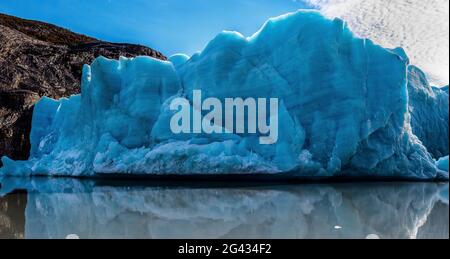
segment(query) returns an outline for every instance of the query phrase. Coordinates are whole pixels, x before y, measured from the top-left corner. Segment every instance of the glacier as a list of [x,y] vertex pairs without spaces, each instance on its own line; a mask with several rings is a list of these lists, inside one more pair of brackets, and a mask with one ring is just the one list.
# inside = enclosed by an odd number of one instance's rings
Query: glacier
[[[35,105],[32,125],[30,158],[26,161],[14,161],[4,156],[0,176],[28,176],[35,175],[104,177],[111,174],[130,175],[271,175],[298,178],[361,177],[415,179],[421,180],[448,179],[448,171],[436,166],[436,159],[448,154],[448,91],[431,88],[423,78],[419,69],[411,66],[403,49],[385,49],[369,40],[355,37],[344,21],[337,19],[331,20],[314,11],[300,11],[269,19],[260,30],[248,38],[236,32],[225,31],[217,35],[203,50],[190,57],[178,53],[165,62],[148,57],[124,58],[112,60],[101,57],[83,68],[81,94],[59,100],[43,98]],[[227,98],[279,98],[279,138],[277,144],[260,146],[257,134],[173,134],[168,123],[174,113],[169,106],[174,98],[182,97],[192,101],[193,90],[201,90],[204,97]]]
[[445,156],[445,157],[440,158],[436,163],[437,168],[441,170],[446,171],[448,172],[449,168],[449,156]]
[[449,115],[449,101],[448,88],[431,87],[425,75],[419,68],[411,65],[408,71],[408,79],[409,111],[411,115],[411,123],[413,132],[421,141],[430,153],[437,159],[449,154],[449,125],[448,121]]

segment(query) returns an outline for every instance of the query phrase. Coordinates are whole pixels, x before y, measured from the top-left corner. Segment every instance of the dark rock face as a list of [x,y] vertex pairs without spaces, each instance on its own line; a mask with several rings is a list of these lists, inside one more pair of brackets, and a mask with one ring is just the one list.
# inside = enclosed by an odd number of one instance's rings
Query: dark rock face
[[128,44],[121,44],[105,42],[86,36],[74,33],[67,30],[50,24],[34,21],[25,20],[10,16],[0,14],[0,157],[6,155],[17,160],[27,159],[29,154],[29,137],[33,105],[42,96],[47,96],[53,98],[60,98],[79,93],[82,68],[83,64],[89,64],[98,56],[117,59],[121,56],[130,57],[143,55],[165,60],[165,56],[154,50],[143,46]]
[[29,136],[31,128],[32,112],[34,103],[39,100],[39,94],[25,90],[12,90],[0,92],[0,155],[6,155],[20,159],[26,159],[28,156],[28,152],[30,149]]

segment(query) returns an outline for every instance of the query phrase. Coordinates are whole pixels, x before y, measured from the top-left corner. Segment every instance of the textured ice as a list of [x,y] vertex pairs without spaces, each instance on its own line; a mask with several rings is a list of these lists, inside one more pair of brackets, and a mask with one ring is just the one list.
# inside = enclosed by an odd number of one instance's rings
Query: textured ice
[[448,94],[449,94],[449,86],[448,85],[443,87],[440,89]]
[[444,171],[448,172],[449,170],[449,156],[445,156],[447,157],[443,157],[439,159],[436,163],[437,168]]
[[185,54],[179,53],[180,54],[175,54],[170,57],[169,56],[169,61],[173,64],[175,68],[177,68],[183,65],[188,61],[190,57]]
[[436,159],[449,154],[449,125],[448,121],[449,115],[449,100],[448,89],[445,93],[446,88],[438,88],[430,86],[425,75],[421,70],[414,66],[410,66],[409,69],[408,81],[409,103],[409,109],[411,116],[411,123],[413,132],[421,141],[426,148]]
[[[269,20],[256,34],[247,38],[236,32],[223,32],[213,39],[203,51],[192,56],[176,55],[166,62],[145,57],[131,59],[109,60],[101,57],[83,69],[82,94],[58,101],[44,98],[35,107],[31,137],[32,149],[29,161],[13,161],[7,158],[2,159],[4,167],[0,171],[4,175],[51,175],[96,176],[110,173],[163,175],[174,174],[274,174],[298,177],[364,176],[424,179],[448,178],[448,172],[437,169],[435,161],[426,147],[430,147],[432,153],[443,154],[442,143],[445,126],[448,134],[448,120],[440,113],[426,116],[425,110],[431,104],[418,100],[412,102],[416,128],[411,126],[411,104],[408,97],[408,59],[402,49],[387,50],[367,40],[355,37],[343,21],[326,19],[318,13],[300,11]],[[256,134],[172,134],[168,123],[173,113],[169,108],[170,101],[179,96],[192,100],[192,90],[201,89],[203,97],[279,98],[279,139],[275,145],[260,145]],[[428,136],[422,125],[431,123],[442,136]],[[423,133],[425,147],[414,132]]]

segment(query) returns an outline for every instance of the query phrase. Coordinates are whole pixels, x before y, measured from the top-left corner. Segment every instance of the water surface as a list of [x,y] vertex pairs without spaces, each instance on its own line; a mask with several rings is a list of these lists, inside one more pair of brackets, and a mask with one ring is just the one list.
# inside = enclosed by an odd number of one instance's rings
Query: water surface
[[99,181],[59,178],[55,179],[41,178],[26,179],[8,178],[1,180],[0,197],[0,238],[65,238],[69,237],[92,238],[296,238],[449,238],[448,183],[347,183],[325,184],[238,184],[224,183],[148,182]]

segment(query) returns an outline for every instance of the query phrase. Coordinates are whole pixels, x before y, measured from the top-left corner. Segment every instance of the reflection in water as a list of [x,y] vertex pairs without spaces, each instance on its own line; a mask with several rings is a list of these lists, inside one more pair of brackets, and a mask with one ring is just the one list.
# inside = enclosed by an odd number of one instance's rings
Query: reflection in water
[[25,208],[27,201],[27,194],[24,192],[15,192],[11,194],[4,197],[0,196],[0,238],[4,238],[15,239],[24,237]]
[[[84,238],[379,238],[448,238],[449,217],[448,194],[448,184],[428,183],[403,183],[301,184],[297,185],[222,187],[208,185],[198,186],[121,186],[107,185],[92,181],[69,179],[35,179],[25,182],[18,179],[3,179],[0,194],[19,188],[28,190],[27,201],[25,212],[25,238],[64,238],[69,235]],[[21,219],[11,215],[8,220],[19,222],[9,225],[17,228],[16,233],[22,231],[20,225]],[[10,194],[0,199],[0,204],[5,202],[5,197],[10,200],[18,199],[17,194]],[[4,226],[0,222],[0,237],[4,237]],[[0,218],[6,217],[3,211],[0,211]]]

